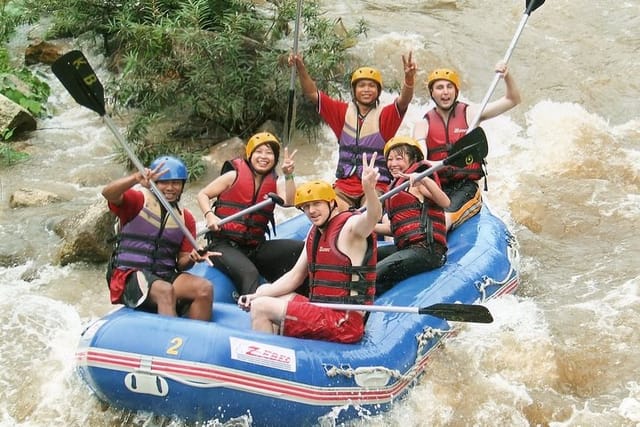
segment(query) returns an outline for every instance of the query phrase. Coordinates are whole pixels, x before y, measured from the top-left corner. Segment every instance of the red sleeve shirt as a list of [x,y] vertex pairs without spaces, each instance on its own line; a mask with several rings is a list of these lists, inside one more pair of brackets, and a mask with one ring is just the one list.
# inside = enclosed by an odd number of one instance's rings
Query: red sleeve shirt
[[108,202],[108,207],[119,219],[121,226],[127,223],[138,215],[144,204],[144,196],[142,192],[132,189],[128,189],[123,194],[123,200],[121,204],[117,205],[111,202]]
[[[185,224],[186,227],[191,234],[194,239],[196,238],[196,222],[195,218],[191,212],[187,209],[183,208]],[[180,252],[191,252],[194,248],[190,241],[185,237],[182,242]]]
[[[110,210],[119,218],[121,225],[125,224],[132,220],[141,210],[144,204],[144,194],[140,191],[133,189],[129,189],[123,193],[123,200],[120,205],[116,205],[110,202],[108,204]],[[186,227],[194,238],[196,237],[196,221],[193,215],[188,209],[184,209],[184,218]],[[191,252],[193,247],[189,240],[185,237],[182,241],[180,251],[183,252]]]
[[[322,91],[318,91],[318,112],[322,118],[333,131],[337,138],[339,138],[344,127],[348,103],[330,97]],[[383,107],[380,117],[380,133],[386,142],[393,137],[401,125],[405,113],[400,113],[397,107],[396,100],[394,102]]]

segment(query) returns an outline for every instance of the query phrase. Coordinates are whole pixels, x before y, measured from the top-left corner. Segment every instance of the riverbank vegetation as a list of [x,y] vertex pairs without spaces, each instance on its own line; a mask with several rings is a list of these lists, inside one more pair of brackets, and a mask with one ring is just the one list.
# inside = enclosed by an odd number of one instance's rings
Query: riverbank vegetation
[[[6,45],[17,25],[29,22],[29,14],[23,14],[25,5],[19,2],[11,2],[0,0],[0,41],[2,45],[0,49],[0,93],[12,101],[23,107],[35,117],[42,117],[46,112],[45,106],[50,92],[49,86],[41,79],[36,76],[26,67],[13,65],[10,60]],[[14,129],[5,129],[0,132],[0,165],[10,166],[29,157],[26,153],[16,150],[8,143],[14,136]]]
[[[286,114],[291,72],[286,60],[292,49],[297,2],[293,0],[255,1],[239,0],[84,0],[21,0],[31,16],[49,16],[54,19],[47,38],[78,37],[88,32],[96,34],[103,43],[110,70],[116,78],[105,84],[111,108],[133,114],[126,136],[144,164],[157,155],[172,152],[186,159],[191,169],[198,172],[200,155],[213,143],[235,136],[246,139],[266,122],[284,123]],[[367,30],[363,21],[353,29],[346,29],[336,21],[326,18],[316,0],[304,0],[302,12],[300,42],[308,69],[322,88],[333,94],[345,88],[352,67],[347,49]],[[319,122],[313,107],[304,103],[299,91],[295,127],[312,138]],[[153,128],[164,128],[168,122],[173,125],[166,133],[150,132]]]

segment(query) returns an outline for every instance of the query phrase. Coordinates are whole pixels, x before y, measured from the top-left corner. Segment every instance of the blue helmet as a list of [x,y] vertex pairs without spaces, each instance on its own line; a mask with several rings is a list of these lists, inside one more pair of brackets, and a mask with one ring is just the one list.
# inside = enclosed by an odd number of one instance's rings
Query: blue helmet
[[182,161],[175,157],[169,156],[161,156],[153,161],[150,166],[150,169],[155,169],[160,163],[164,162],[164,169],[168,169],[168,171],[158,178],[157,181],[180,180],[186,181],[188,178],[188,173],[187,169],[185,165]]

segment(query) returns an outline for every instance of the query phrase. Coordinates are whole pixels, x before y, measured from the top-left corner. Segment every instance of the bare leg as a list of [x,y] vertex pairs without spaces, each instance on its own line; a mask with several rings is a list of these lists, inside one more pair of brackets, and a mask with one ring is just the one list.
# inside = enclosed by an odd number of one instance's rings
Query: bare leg
[[251,309],[252,329],[257,331],[274,334],[278,332],[281,323],[284,317],[288,300],[287,298],[263,297],[259,297],[251,302]]
[[206,321],[210,321],[212,316],[213,286],[209,281],[203,278],[186,273],[182,273],[176,279],[173,284],[174,293],[176,299],[186,299],[192,301],[188,313],[189,318]]
[[168,282],[161,280],[155,280],[150,287],[149,297],[157,306],[158,314],[169,316],[177,317],[176,308],[176,299],[174,295],[174,291],[172,285]]

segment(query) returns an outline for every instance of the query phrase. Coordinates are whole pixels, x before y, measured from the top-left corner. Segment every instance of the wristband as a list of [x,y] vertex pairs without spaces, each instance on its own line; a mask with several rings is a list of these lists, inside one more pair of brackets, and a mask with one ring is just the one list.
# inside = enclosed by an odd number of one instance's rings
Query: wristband
[[205,212],[203,215],[206,220],[207,214],[211,213],[214,214],[213,210],[208,210],[210,211]]
[[295,174],[291,173],[293,174],[286,175],[284,176],[285,180],[293,180],[295,178]]
[[403,83],[405,87],[413,89],[411,88],[414,88],[414,85],[406,83],[406,81],[403,82]]

